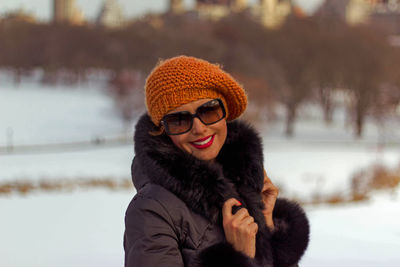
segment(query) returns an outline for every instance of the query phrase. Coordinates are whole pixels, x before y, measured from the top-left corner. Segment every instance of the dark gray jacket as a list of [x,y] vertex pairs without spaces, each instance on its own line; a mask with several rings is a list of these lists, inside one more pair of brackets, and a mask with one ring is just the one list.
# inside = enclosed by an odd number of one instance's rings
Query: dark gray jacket
[[[281,199],[277,200],[274,210],[275,231],[271,232],[266,226],[264,216],[262,215],[263,205],[260,192],[263,184],[263,161],[261,140],[252,128],[239,121],[228,123],[228,134],[227,139],[217,158],[216,162],[212,163],[201,161],[176,148],[167,136],[152,136],[148,134],[154,127],[148,115],[143,115],[137,124],[135,134],[135,158],[132,165],[132,178],[137,191],[126,212],[124,242],[126,267],[177,266],[231,266],[245,267],[258,266],[291,266],[296,265],[305,251],[309,238],[309,225],[304,212],[296,203]],[[225,240],[221,212],[224,201],[232,197],[239,199],[248,210],[259,226],[256,243],[256,258],[252,259],[237,251]]]

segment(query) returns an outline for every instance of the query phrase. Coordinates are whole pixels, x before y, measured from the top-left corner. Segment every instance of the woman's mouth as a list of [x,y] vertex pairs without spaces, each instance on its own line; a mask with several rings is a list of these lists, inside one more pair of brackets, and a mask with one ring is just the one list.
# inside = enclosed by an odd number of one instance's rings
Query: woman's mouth
[[203,149],[207,148],[213,144],[214,139],[215,135],[211,135],[213,136],[204,137],[206,138],[199,139],[193,142],[190,142],[190,144],[194,147],[198,149]]

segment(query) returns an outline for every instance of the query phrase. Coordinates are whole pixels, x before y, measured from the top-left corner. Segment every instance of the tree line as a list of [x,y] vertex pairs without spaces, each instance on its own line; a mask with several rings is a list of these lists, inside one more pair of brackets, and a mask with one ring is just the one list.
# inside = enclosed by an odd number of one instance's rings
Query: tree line
[[214,62],[218,62],[244,85],[252,102],[260,107],[282,105],[286,112],[286,135],[290,136],[294,134],[294,126],[300,106],[308,101],[319,101],[327,123],[331,122],[335,107],[334,96],[338,91],[348,97],[348,115],[351,120],[356,137],[361,137],[366,118],[371,115],[379,121],[394,113],[400,102],[400,60],[399,48],[390,46],[386,35],[370,25],[350,26],[338,20],[324,17],[290,18],[277,30],[268,30],[245,14],[236,14],[215,22],[201,20],[187,15],[179,16],[154,16],[135,21],[123,28],[111,29],[63,24],[35,24],[17,20],[1,20],[0,25],[0,68],[13,71],[17,82],[21,75],[28,75],[33,70],[39,68],[43,71],[42,82],[57,82],[61,74],[68,73],[71,82],[86,78],[88,73],[94,69],[110,71],[110,91],[119,104],[123,117],[127,120],[132,119],[132,110],[141,105],[135,96],[142,94],[145,77],[158,60],[181,54],[196,56]]

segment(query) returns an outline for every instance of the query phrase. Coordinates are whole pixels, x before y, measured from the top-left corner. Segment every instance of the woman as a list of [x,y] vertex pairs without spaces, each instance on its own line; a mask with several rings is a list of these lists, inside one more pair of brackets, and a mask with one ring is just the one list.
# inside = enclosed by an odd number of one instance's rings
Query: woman
[[159,63],[147,79],[145,88],[147,112],[137,123],[134,140],[135,144],[135,156],[132,166],[132,177],[137,193],[126,210],[124,243],[125,255],[125,266],[132,267],[169,266],[173,267],[184,266],[296,266],[308,245],[309,227],[305,214],[297,204],[277,198],[278,191],[268,178],[263,168],[262,144],[258,134],[248,125],[235,119],[243,113],[247,104],[246,94],[239,84],[218,66],[193,57],[179,56]]

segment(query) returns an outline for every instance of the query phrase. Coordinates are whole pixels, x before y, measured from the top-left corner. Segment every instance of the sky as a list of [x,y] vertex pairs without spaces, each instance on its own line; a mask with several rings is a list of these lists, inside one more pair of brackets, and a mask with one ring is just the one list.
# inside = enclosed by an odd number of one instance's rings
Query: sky
[[[22,9],[32,14],[41,20],[49,20],[52,12],[52,4],[53,0],[0,0],[0,15],[18,9]],[[124,13],[127,17],[137,17],[149,12],[155,12],[153,13],[162,12],[167,7],[169,0],[116,0],[123,7]],[[86,18],[90,20],[96,17],[100,10],[102,3],[106,0],[76,0],[77,5],[83,12]],[[307,12],[311,12],[324,0],[294,0]],[[186,8],[191,8],[194,4],[194,0],[184,0]],[[254,3],[258,0],[249,0],[249,3]]]

